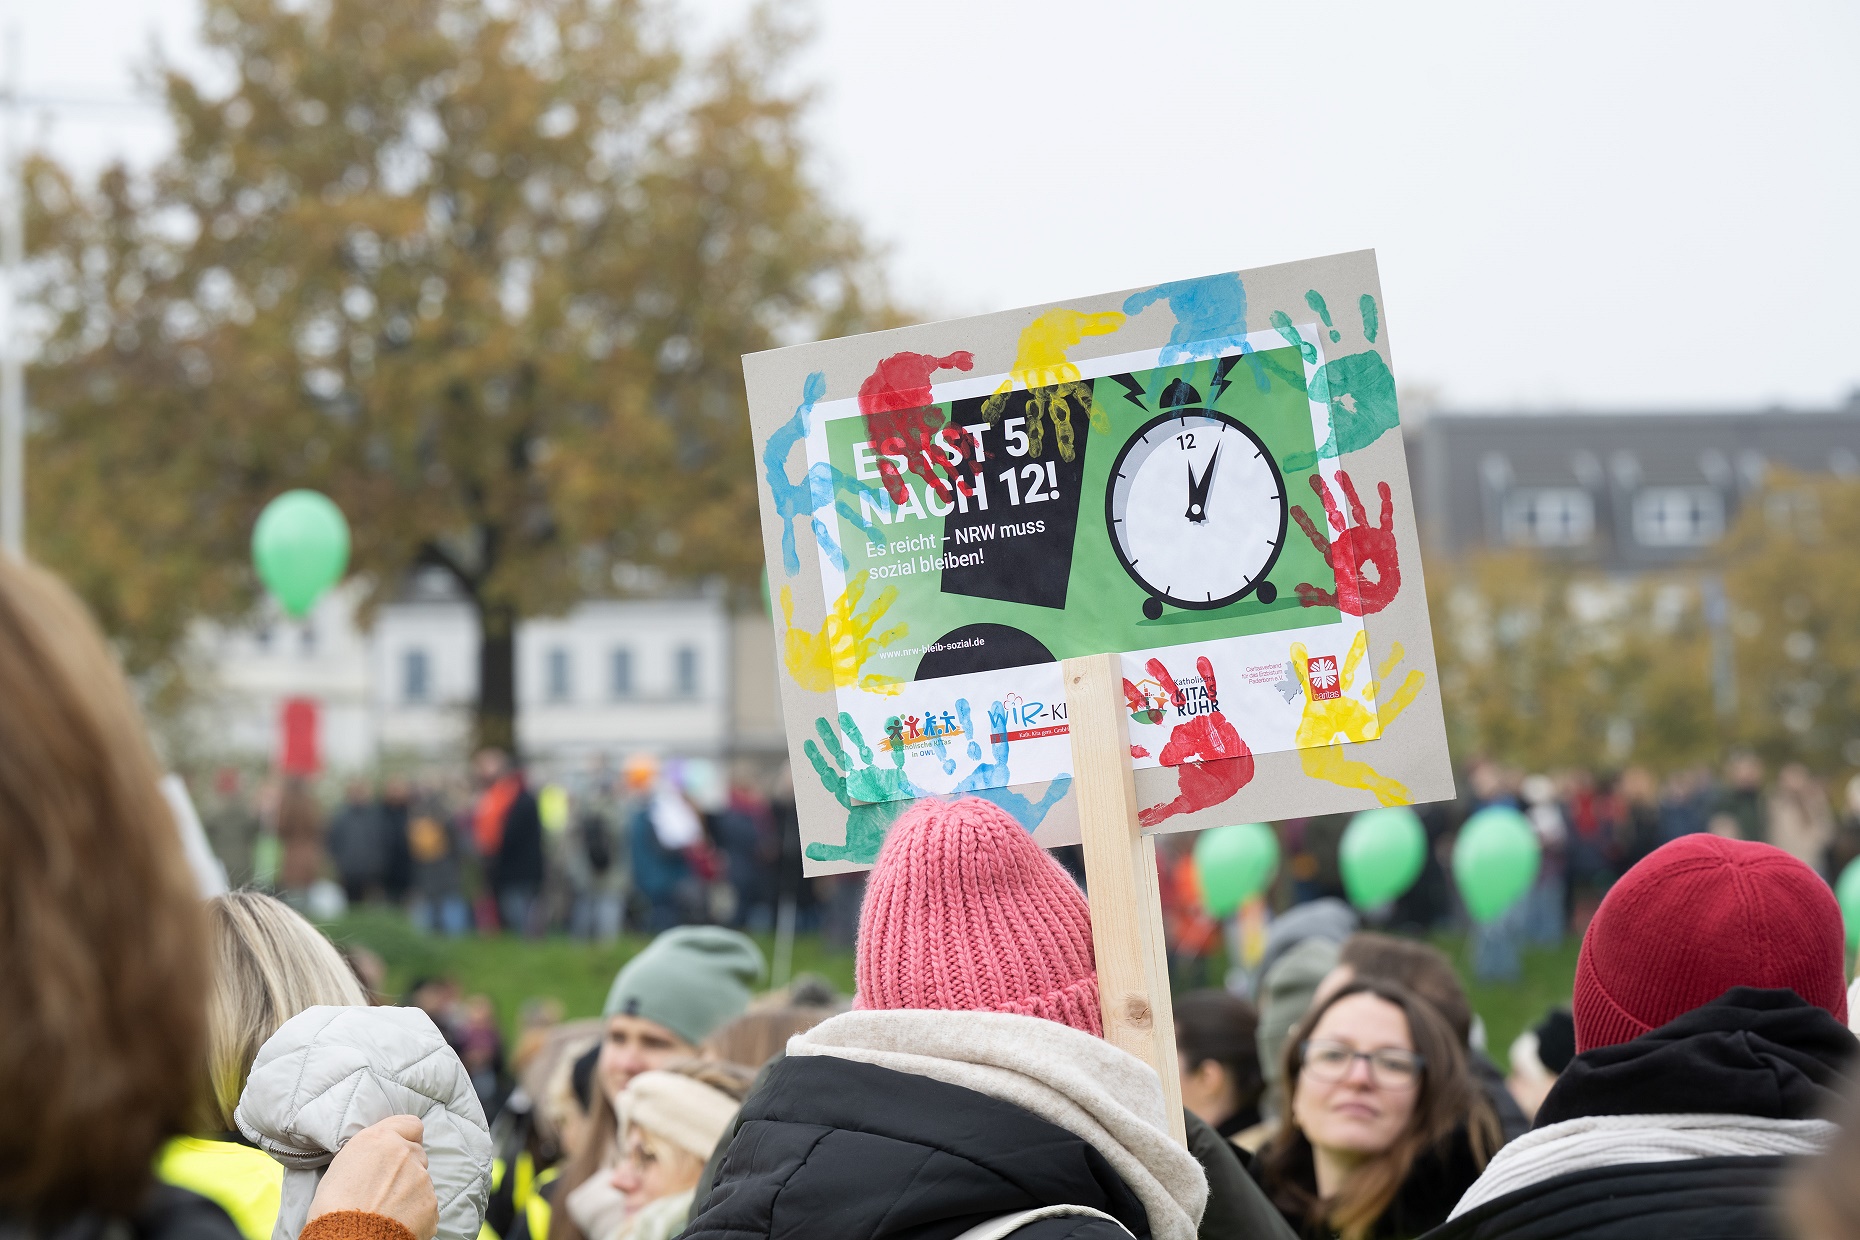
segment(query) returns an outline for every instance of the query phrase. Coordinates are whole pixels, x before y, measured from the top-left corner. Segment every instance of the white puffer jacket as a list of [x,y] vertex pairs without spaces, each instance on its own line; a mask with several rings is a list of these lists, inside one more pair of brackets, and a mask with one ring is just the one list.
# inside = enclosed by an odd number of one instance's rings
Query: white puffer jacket
[[424,1124],[423,1143],[439,1204],[438,1240],[476,1240],[487,1204],[493,1150],[484,1113],[464,1066],[426,1013],[414,1008],[311,1007],[284,1024],[260,1049],[234,1115],[241,1132],[286,1167],[280,1210],[272,1240],[297,1240],[323,1170],[347,1141],[366,1127],[396,1115],[417,1116]]

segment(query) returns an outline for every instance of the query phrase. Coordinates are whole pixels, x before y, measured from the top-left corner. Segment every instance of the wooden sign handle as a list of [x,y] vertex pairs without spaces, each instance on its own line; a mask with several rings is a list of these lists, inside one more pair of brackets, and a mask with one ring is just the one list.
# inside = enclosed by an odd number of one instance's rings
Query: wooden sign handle
[[1154,1066],[1161,1080],[1170,1130],[1177,1141],[1186,1144],[1154,841],[1140,833],[1119,655],[1105,654],[1063,660],[1067,710],[1105,1039]]

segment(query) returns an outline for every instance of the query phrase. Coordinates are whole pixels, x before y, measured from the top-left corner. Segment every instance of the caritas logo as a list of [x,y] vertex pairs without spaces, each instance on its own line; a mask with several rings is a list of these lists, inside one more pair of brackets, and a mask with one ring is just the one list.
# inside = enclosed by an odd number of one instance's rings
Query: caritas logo
[[1337,660],[1335,656],[1314,656],[1307,659],[1307,677],[1312,701],[1321,701],[1339,698],[1341,691]]

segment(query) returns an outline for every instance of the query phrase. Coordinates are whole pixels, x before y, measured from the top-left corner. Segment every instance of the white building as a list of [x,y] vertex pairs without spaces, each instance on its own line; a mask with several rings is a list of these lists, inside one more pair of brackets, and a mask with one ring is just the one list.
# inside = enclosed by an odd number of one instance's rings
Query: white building
[[[326,769],[364,770],[384,759],[456,761],[466,751],[479,674],[478,618],[447,575],[437,570],[415,574],[395,599],[379,604],[366,628],[357,615],[361,587],[353,582],[325,597],[302,622],[274,613],[268,621],[240,629],[202,624],[195,635],[192,665],[200,702],[195,718],[196,743],[229,756],[275,760],[281,746],[281,711],[295,697],[318,704],[318,747]],[[595,752],[618,756],[637,751],[694,757],[779,756],[783,749],[772,630],[764,614],[732,615],[720,597],[692,596],[588,601],[559,617],[523,621],[516,636],[519,747],[528,759],[569,761]]]

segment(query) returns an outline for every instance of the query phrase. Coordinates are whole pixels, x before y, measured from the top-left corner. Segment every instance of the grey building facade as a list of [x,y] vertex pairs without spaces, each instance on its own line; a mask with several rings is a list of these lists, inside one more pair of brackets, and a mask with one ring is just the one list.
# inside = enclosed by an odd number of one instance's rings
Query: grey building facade
[[1427,545],[1451,555],[1480,548],[1528,548],[1623,573],[1680,565],[1714,544],[1775,468],[1860,478],[1860,391],[1843,408],[1817,412],[1781,410],[1724,413],[1436,414],[1403,429],[1418,521]]

